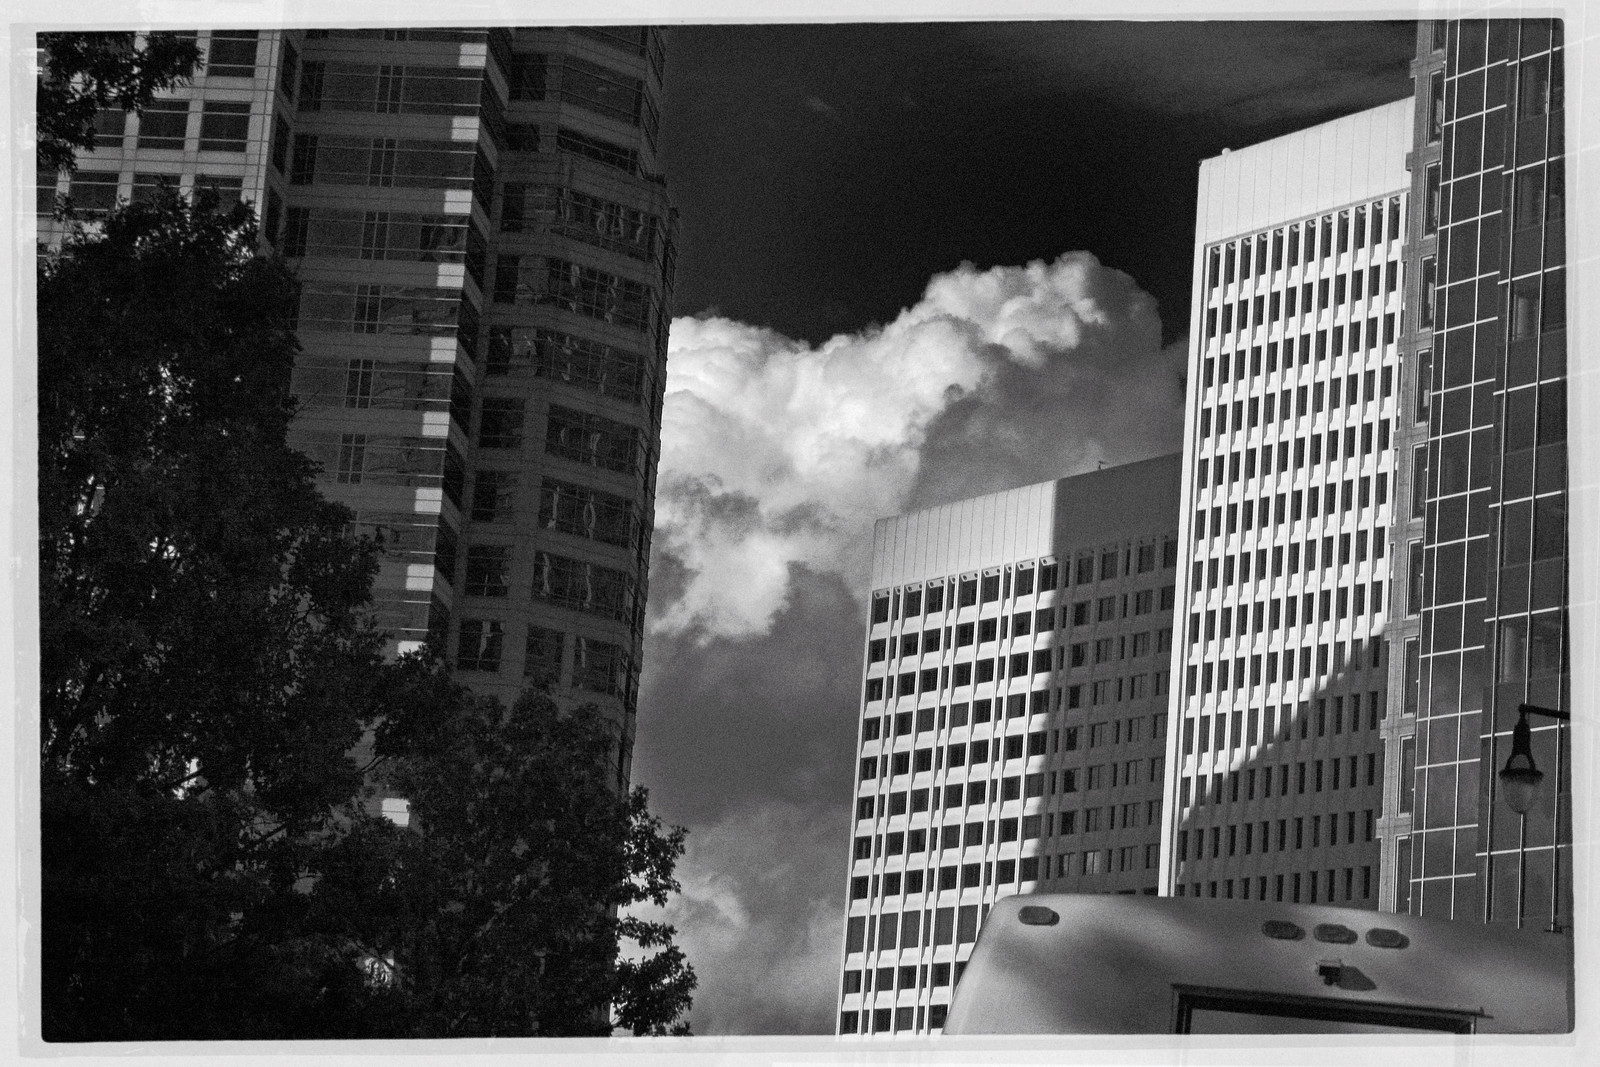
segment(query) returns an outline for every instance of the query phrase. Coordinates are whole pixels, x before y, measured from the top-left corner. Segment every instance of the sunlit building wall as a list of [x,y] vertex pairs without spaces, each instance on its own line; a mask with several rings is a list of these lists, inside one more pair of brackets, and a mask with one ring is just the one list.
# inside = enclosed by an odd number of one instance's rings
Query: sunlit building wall
[[1000,896],[1032,890],[1155,893],[1157,885],[1169,657],[1175,589],[1178,456],[1167,456],[880,520],[875,529],[870,616],[866,640],[839,1022],[840,1033],[899,1034],[937,1032],[986,911]]
[[1402,316],[1412,101],[1407,99],[1205,160],[1201,165],[1180,522],[1180,567],[1161,870],[1163,893],[1378,907],[1386,718],[1384,625],[1390,598],[1388,538],[1394,481],[1393,443]]

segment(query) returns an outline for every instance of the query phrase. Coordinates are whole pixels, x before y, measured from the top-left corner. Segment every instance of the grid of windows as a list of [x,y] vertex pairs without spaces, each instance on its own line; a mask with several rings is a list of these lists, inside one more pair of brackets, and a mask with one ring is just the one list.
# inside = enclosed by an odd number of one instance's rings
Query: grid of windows
[[[1176,893],[1306,900],[1273,881],[1322,860],[1329,847],[1344,849],[1351,870],[1377,867],[1376,820],[1382,791],[1380,730],[1387,661],[1382,636],[1390,600],[1388,556],[1399,345],[1406,326],[1403,305],[1407,194],[1397,190],[1215,242],[1205,249],[1197,285],[1201,323],[1194,359],[1198,400],[1188,460],[1191,491],[1180,631],[1182,712],[1174,787],[1169,882]],[[1315,857],[1268,833],[1290,811],[1317,822],[1321,851]],[[1375,908],[1377,890],[1370,878],[1352,881],[1353,895],[1318,897]],[[1289,779],[1297,766],[1308,775],[1304,793]],[[1321,827],[1340,825],[1338,839],[1322,836]],[[1251,878],[1220,878],[1244,869]]]
[[[1562,45],[1559,21],[1470,20],[1447,23],[1437,45],[1418,54],[1440,86],[1436,124],[1438,164],[1437,238],[1417,252],[1432,265],[1425,295],[1433,313],[1417,343],[1429,356],[1417,385],[1421,456],[1414,500],[1423,520],[1416,584],[1420,623],[1414,672],[1408,655],[1406,700],[1416,710],[1415,777],[1405,790],[1414,803],[1407,869],[1401,871],[1413,910],[1426,915],[1506,918],[1519,907],[1561,925],[1570,903],[1569,887],[1553,897],[1550,883],[1564,861],[1555,857],[1552,842],[1572,840],[1549,800],[1528,815],[1528,898],[1518,901],[1519,822],[1496,800],[1482,801],[1480,781],[1504,760],[1520,702],[1565,709],[1569,695],[1566,649],[1566,303]],[[1543,763],[1554,742],[1535,752]]]
[[[1071,553],[881,590],[872,597],[861,735],[841,1027],[853,1016],[866,1032],[934,1029],[942,1025],[953,975],[958,975],[988,907],[1000,895],[1038,888],[1152,892],[1156,883],[1166,725],[1166,653],[1170,651],[1178,540],[1169,534],[1087,548],[1077,566]],[[913,1000],[916,1014],[902,1026],[897,1013]],[[1080,599],[1098,609],[1075,617],[1071,606]],[[883,1028],[875,1022],[885,1003],[894,1004]]]

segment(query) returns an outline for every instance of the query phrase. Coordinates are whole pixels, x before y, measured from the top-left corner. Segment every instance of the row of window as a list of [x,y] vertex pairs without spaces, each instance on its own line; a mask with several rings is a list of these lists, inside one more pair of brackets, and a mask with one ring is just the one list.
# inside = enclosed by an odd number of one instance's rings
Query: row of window
[[1277,683],[1280,663],[1284,682],[1327,676],[1331,672],[1362,670],[1362,665],[1356,655],[1346,659],[1346,641],[1289,649],[1279,652],[1260,653],[1187,666],[1186,692],[1190,697]]
[[[1191,644],[1235,637],[1246,638],[1265,633],[1270,634],[1300,625],[1313,626],[1354,616],[1358,618],[1367,612],[1367,584],[1352,587],[1287,595],[1281,598],[1266,600],[1233,608],[1208,609],[1190,615],[1189,640]],[[1374,615],[1382,608],[1372,608]]]
[[[986,698],[970,704],[961,703],[939,708],[929,707],[899,712],[891,716],[869,716],[863,719],[862,738],[863,742],[877,739],[890,727],[894,738],[945,730],[947,725],[953,730],[967,726],[970,708],[973,725],[989,722],[992,714],[1001,710]],[[1143,716],[1091,724],[1087,727],[1089,747],[1138,741],[1143,733]],[[1049,752],[1070,751],[1077,749],[1081,727],[1066,726],[1049,731]],[[1164,736],[1167,713],[1159,712],[1151,716],[1151,737]]]
[[[637,510],[631,500],[585,486],[545,477],[540,485],[538,527],[629,549],[637,549],[642,532]],[[511,566],[511,547],[502,545],[474,545],[468,551],[465,593],[472,596],[501,597],[509,595],[508,578]],[[506,519],[512,506],[515,472],[481,470],[475,477],[475,492],[472,513],[476,521],[482,516]]]
[[[1327,329],[1315,330],[1320,361],[1331,346],[1331,355],[1352,354],[1379,346],[1379,321],[1383,321],[1383,344],[1394,343],[1399,311],[1380,313],[1398,289],[1401,266],[1397,259],[1352,271],[1250,296],[1206,309],[1205,339],[1209,342],[1221,336],[1221,347],[1243,346],[1250,334],[1282,324],[1284,335],[1292,335],[1298,326],[1302,337],[1313,335],[1309,329],[1323,311],[1346,311],[1345,322],[1330,323]],[[1358,302],[1373,302],[1364,321]],[[1349,348],[1345,349],[1345,329],[1349,330]]]
[[1153,542],[1078,553],[1075,561],[1064,566],[1054,561],[1020,565],[1012,569],[929,582],[920,588],[874,592],[871,620],[874,624],[945,611],[947,585],[956,609],[1065,588],[1063,583],[1082,584],[1153,572],[1159,568],[1168,569],[1177,566],[1177,538],[1168,536],[1159,546]]
[[489,376],[508,375],[521,368],[530,368],[535,377],[558,382],[631,404],[643,404],[653,412],[656,400],[657,386],[653,360],[642,354],[544,327],[495,326],[490,328],[485,370]]
[[[984,803],[985,798],[1004,801],[1066,794],[1137,785],[1142,781],[1159,786],[1165,763],[1164,756],[1153,756],[1032,774],[991,783],[1000,789],[988,789],[983,779],[858,798],[857,820],[871,820],[875,814],[891,816],[907,814],[907,806],[912,815],[930,811],[930,804],[942,804],[943,810]],[[959,826],[944,826],[940,838],[940,827],[907,831],[910,852],[926,850],[931,832],[934,849],[958,847]],[[1096,832],[1102,829],[1098,807],[1084,809],[1084,832]],[[1121,827],[1126,828],[1140,826],[1134,804],[1123,804]],[[1077,833],[1076,810],[1061,812],[1061,834]],[[1039,837],[1037,816],[1029,815],[1023,821],[1024,837]],[[1043,837],[1055,835],[1054,813],[1045,811]],[[1115,806],[1106,809],[1108,821],[1105,829],[1118,829],[1117,810]],[[1160,800],[1146,801],[1150,808],[1148,822],[1153,826]],[[982,823],[968,823],[969,834]],[[1033,832],[1027,832],[1030,818]]]
[[[1219,355],[1208,356],[1202,363],[1201,379],[1204,390],[1236,382],[1248,392],[1258,392],[1260,387],[1246,387],[1243,383],[1280,372],[1280,352],[1285,376],[1296,366],[1297,338],[1291,337]],[[1391,368],[1384,367],[1350,371],[1344,394],[1346,405],[1352,407],[1389,396],[1392,388]],[[1259,425],[1261,410],[1268,412],[1265,422],[1273,421],[1272,408],[1263,399],[1248,409],[1242,398],[1232,404],[1232,427],[1235,432]],[[1308,334],[1298,339],[1299,366],[1309,366],[1314,350],[1319,360],[1328,358],[1326,344],[1314,340],[1315,335]],[[1291,392],[1286,383],[1277,416],[1282,420],[1307,415],[1308,408],[1305,387],[1301,386],[1298,412],[1291,417]],[[1215,414],[1217,435],[1228,433],[1228,406],[1221,404]],[[1309,383],[1315,385],[1316,393],[1311,396],[1313,414],[1323,411],[1323,384]],[[1340,407],[1336,376],[1327,383],[1330,407]],[[1201,438],[1211,436],[1212,422],[1207,418]],[[1364,397],[1358,388],[1363,373],[1365,384]],[[1325,340],[1333,340],[1333,333],[1328,331]],[[1374,374],[1378,376],[1378,388],[1374,388]],[[1249,411],[1248,426],[1244,420]]]
[[[571,637],[572,659],[570,686],[587,691],[630,698],[636,692],[637,671],[627,650],[615,644],[530,624],[526,640],[523,675],[535,683],[557,683],[561,679],[567,639]],[[493,673],[500,671],[504,652],[505,624],[497,620],[465,618],[459,623],[456,666],[461,670]]]
[[[851,878],[850,901],[924,893],[925,884],[929,893],[994,888],[1014,890],[1018,882],[1034,882],[1040,879],[1040,856],[1028,856],[904,871],[890,871],[877,875],[859,875]],[[944,940],[929,944],[946,944],[951,942]],[[847,952],[857,950],[849,948],[847,939]]]
[[[235,176],[197,175],[190,179],[179,173],[135,172],[132,176],[130,203],[146,203],[153,202],[163,188],[178,190],[188,179],[190,196],[207,189],[217,195],[220,207],[226,209],[239,200],[242,194],[242,178]],[[119,203],[121,172],[81,168],[71,176],[67,194],[77,218],[89,220],[102,217]],[[55,208],[57,173],[49,170],[38,175],[36,210],[38,214],[50,214]]]
[[[1006,715],[1045,714],[1051,710],[1072,709],[1143,699],[1150,695],[1161,696],[1167,692],[1167,671],[1101,679],[1054,688],[1053,702],[1050,690],[1037,690],[1032,693],[1013,693],[1006,696]],[[897,676],[867,679],[863,700],[868,704],[974,685],[988,684],[1005,677],[1006,659],[1002,657],[901,674]],[[1027,652],[1010,656],[1011,677],[1030,677],[1035,673],[1049,670],[1050,649],[1040,649],[1029,660]],[[1063,670],[1067,649],[1063,646],[1055,649],[1055,670]],[[1163,645],[1170,645],[1170,630],[1163,630]],[[987,705],[987,697],[973,703]]]
[[[979,682],[993,680],[994,675],[1016,677],[1052,670],[1052,658],[1056,668],[1078,668],[1089,664],[1089,642],[1075,642],[1068,646],[1043,647],[1029,651],[1017,651],[996,659],[988,670],[980,663],[978,668]],[[1164,652],[1170,650],[1170,627],[1155,631],[1144,631],[1100,638],[1093,642],[1093,663],[1097,665],[1132,658],[1142,658],[1152,653],[1152,636],[1156,637],[1153,651]],[[919,635],[915,633],[902,635],[898,664],[903,665],[905,658],[917,658],[937,651],[939,631],[931,630]],[[903,696],[916,692],[917,672],[904,672],[898,675],[898,690]],[[962,670],[971,663],[956,663],[955,667],[956,685],[970,684],[971,672]],[[885,653],[879,639],[869,651],[869,662],[881,662]],[[992,631],[981,643],[996,641]],[[925,691],[936,687],[930,684],[923,687]],[[938,668],[927,668],[923,674]]]
[[[1179,805],[1186,808],[1192,803],[1195,807],[1222,804],[1224,793],[1230,793],[1230,803],[1256,800],[1256,768],[1239,771],[1185,776],[1180,782]],[[1294,763],[1295,795],[1360,788],[1360,755],[1352,755]],[[1289,796],[1290,765],[1286,763],[1277,767],[1277,796]],[[1260,771],[1261,799],[1273,797],[1274,769],[1269,767]],[[1376,785],[1377,753],[1366,753],[1365,786]]]
[[[637,473],[649,464],[644,432],[635,427],[596,415],[552,404],[547,410],[544,449],[547,454],[585,465],[626,474]],[[517,397],[484,397],[481,403],[477,443],[482,449],[515,450],[523,446],[527,400]]]
[[[840,1018],[840,1034],[868,1033],[917,1032],[942,1028],[948,1015],[948,1004],[933,1004],[925,1006],[874,1009],[870,1012],[842,1011]],[[957,962],[958,979],[960,969],[965,965]],[[923,1018],[926,1009],[926,1024]]]
[[846,995],[861,993],[889,993],[920,988],[939,988],[951,985],[952,967],[960,964],[952,962],[916,965],[886,966],[864,970],[848,969],[844,972],[843,991]]
[[1326,260],[1349,251],[1399,240],[1405,223],[1400,197],[1395,196],[1313,219],[1214,246],[1208,250],[1207,285],[1212,291],[1254,276],[1260,277],[1297,265],[1306,266],[1317,260]]
[[[182,150],[195,144],[193,139],[197,134],[199,151],[242,152],[247,150],[251,103],[245,102],[160,98],[152,101],[136,116],[135,144],[139,150]],[[134,113],[115,109],[104,109],[96,115],[96,147],[121,147],[127,123]],[[198,126],[190,120],[198,113]]]
[[[1388,503],[1388,473],[1381,473],[1328,482],[1320,488],[1296,489],[1228,505],[1212,505],[1208,523],[1206,508],[1196,509],[1194,527],[1196,540],[1227,537],[1242,532],[1261,532],[1266,525],[1295,523],[1323,515],[1333,516]],[[1249,573],[1247,549],[1240,556],[1242,573]],[[1197,569],[1192,571],[1195,591],[1202,588]],[[1259,578],[1266,578],[1265,567],[1258,566],[1256,572]],[[1374,544],[1381,544],[1383,539],[1374,537]]]
[[[1293,740],[1294,724],[1298,722],[1300,740],[1311,738],[1314,723],[1316,737],[1337,736],[1345,731],[1346,694],[1316,698],[1311,712],[1296,719],[1293,706],[1241,709],[1188,719],[1183,724],[1182,754],[1234,751],[1278,741],[1286,743]],[[1367,730],[1378,730],[1380,719],[1386,714],[1381,691],[1373,690],[1366,695]],[[1349,731],[1354,734],[1362,729],[1362,693],[1348,693]],[[1252,771],[1247,788],[1248,797],[1254,799],[1254,777]],[[1236,781],[1232,787],[1233,799],[1238,800],[1239,785]]]
[[[1283,474],[1323,462],[1325,440],[1327,462],[1336,463],[1342,454],[1346,460],[1373,454],[1381,455],[1389,448],[1390,420],[1385,418],[1344,427],[1330,425],[1324,433],[1295,432],[1290,440],[1263,442],[1227,453],[1215,454],[1216,444],[1209,449],[1213,454],[1200,459],[1197,474],[1199,488],[1256,477],[1258,455],[1260,475]],[[1256,429],[1259,420],[1269,426],[1273,423],[1276,393],[1233,403],[1236,422],[1247,416],[1247,429]],[[1300,386],[1298,412],[1290,415],[1290,390],[1282,392],[1282,419],[1303,418],[1307,413],[1307,387]],[[1313,399],[1311,415],[1322,412],[1322,382],[1310,389]],[[1219,426],[1226,426],[1226,404],[1216,408]],[[1209,419],[1202,417],[1202,437],[1210,436]],[[1338,403],[1339,393],[1336,380],[1331,391],[1334,405]],[[1227,431],[1221,428],[1216,436],[1226,436]]]
[[1254,899],[1267,901],[1270,883],[1272,901],[1302,903],[1327,903],[1369,901],[1373,895],[1372,867],[1366,866],[1342,868],[1343,896],[1336,895],[1341,882],[1339,867],[1271,876],[1265,875],[1205,882],[1179,883],[1176,887],[1176,895],[1234,898],[1236,885],[1239,899],[1252,899],[1252,883],[1254,887]]
[[[576,560],[545,551],[535,552],[531,596],[535,600],[613,620],[632,621],[637,611],[637,590],[633,577],[627,572],[584,561]],[[509,595],[506,578],[509,568],[509,550],[502,546],[475,546],[469,550],[465,589],[468,596],[501,597]],[[493,667],[479,666],[475,670],[498,670],[498,639],[504,634],[500,622],[490,622],[476,627],[485,642],[492,632],[496,639]],[[462,656],[477,661],[487,653],[470,652],[464,639]]]
[[[950,627],[904,632],[897,639],[869,638],[868,663],[882,662],[892,653],[898,660],[938,652],[941,646],[959,649],[976,643],[980,645],[1008,638],[1020,638],[1036,632],[1042,635],[1054,629],[1089,625],[1091,621],[1106,622],[1129,616],[1135,617],[1172,609],[1175,602],[1175,585],[1143,590],[1130,594],[1111,595],[1092,602],[1088,600],[969,622]],[[1148,653],[1149,632],[1123,636],[1124,647],[1131,638],[1135,657]],[[1072,666],[1081,666],[1083,661],[1081,643],[1074,646]],[[1108,637],[1097,642],[1097,649],[1113,639]],[[1097,652],[1096,662],[1105,661]]]
[[[1283,430],[1290,430],[1289,421],[1319,414],[1324,410],[1324,396],[1329,400],[1328,409],[1333,412],[1340,407],[1340,378],[1328,381],[1325,395],[1322,381],[1292,388],[1286,387],[1281,392],[1236,399],[1230,404],[1225,400],[1200,411],[1199,436],[1202,448],[1208,439],[1280,423]],[[1354,409],[1364,403],[1357,391],[1358,373],[1353,372],[1347,377],[1348,388],[1343,394],[1347,407]],[[1392,381],[1390,368],[1383,368],[1380,375],[1381,389],[1377,399],[1387,398],[1391,393]],[[1365,402],[1373,402],[1372,371],[1368,370]],[[1386,435],[1388,420],[1384,418],[1379,432]],[[1330,432],[1338,432],[1338,428],[1330,428]]]
[[650,286],[584,265],[546,256],[501,255],[497,257],[492,298],[495,303],[555,307],[603,322],[646,332],[652,327],[658,308],[658,296]]
[[[854,842],[853,859],[858,861],[936,851],[959,851],[969,848],[1078,834],[1080,823],[1084,834],[1159,826],[1162,803],[1159,797],[1107,806],[1038,813],[1001,819],[995,822],[976,821],[858,836]],[[1115,765],[1090,768],[1091,788],[1103,788],[1107,766],[1115,773]],[[1151,782],[1158,785],[1163,762],[1158,756],[1150,760]],[[1128,784],[1136,783],[1140,761],[1130,761],[1124,769]],[[1063,783],[1072,785],[1062,792],[1077,792],[1075,771],[1062,773]],[[1055,793],[1054,782],[1049,792]]]
[[480,154],[474,142],[301,133],[291,136],[289,125],[279,116],[275,121],[270,161],[294,185],[321,183],[361,185],[386,188],[471,189]]
[[412,286],[367,283],[347,284],[321,280],[307,283],[302,287],[297,324],[299,328],[319,331],[441,336],[452,336],[458,330],[462,302],[461,291],[458,287]]
[[660,217],[643,210],[560,185],[507,182],[501,188],[500,231],[510,233],[544,230],[646,261],[652,260],[664,239]]
[[349,259],[447,263],[463,263],[472,235],[468,216],[427,213],[352,210],[321,206],[303,207],[288,207],[279,250],[287,257],[317,256]]
[[488,86],[480,71],[472,68],[385,64],[369,65],[341,62],[308,61],[299,67],[298,90],[293,97],[299,112],[331,111],[473,117],[479,113],[481,95]]
[[641,80],[572,54],[523,53],[515,56],[507,73],[510,99],[513,103],[551,100],[573,105],[627,125],[642,128],[653,142],[659,123],[658,111]]

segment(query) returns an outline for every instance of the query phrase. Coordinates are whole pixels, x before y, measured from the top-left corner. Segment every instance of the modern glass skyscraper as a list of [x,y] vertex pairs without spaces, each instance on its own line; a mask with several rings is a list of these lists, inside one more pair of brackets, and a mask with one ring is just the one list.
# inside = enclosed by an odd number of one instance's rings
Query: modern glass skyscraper
[[839,1021],[840,1033],[924,1033],[938,1030],[982,919],[997,897],[1033,890],[1155,893],[1157,884],[1169,654],[1176,592],[1178,457],[1172,455],[880,520],[875,533]]
[[[1399,785],[1411,814],[1410,834],[1398,842],[1399,906],[1423,915],[1571,928],[1570,773],[1550,774],[1523,824],[1501,797],[1495,773],[1506,763],[1521,702],[1563,711],[1570,707],[1567,595],[1567,402],[1563,49],[1560,21],[1492,19],[1422,23],[1418,36],[1416,121],[1411,173],[1418,227],[1406,259],[1416,283],[1414,329],[1406,334],[1408,399],[1398,436],[1406,506],[1396,514],[1394,572],[1407,585],[1405,627],[1395,630],[1399,711],[1416,726],[1404,740]],[[1564,727],[1537,715],[1531,718],[1534,757],[1550,773],[1560,764]]]
[[626,782],[630,763],[674,266],[675,214],[654,163],[664,56],[660,31],[648,27],[216,31],[197,34],[207,62],[191,84],[164,95],[138,116],[104,112],[100,142],[67,187],[41,175],[40,210],[60,191],[91,212],[152,192],[163,179],[186,189],[208,184],[257,204],[264,241],[292,262],[301,282],[292,443],[322,464],[324,493],[348,506],[387,549],[374,591],[379,621],[406,651],[433,634],[473,689],[510,699],[528,682],[549,680],[566,699],[599,702],[618,727],[617,781]]
[[1207,160],[1201,165],[1184,468],[1171,730],[1167,742],[1167,819],[1163,836],[1163,893],[1378,907],[1385,716],[1384,618],[1389,602],[1388,552],[1408,190],[1404,156],[1411,139],[1411,101],[1403,100]]

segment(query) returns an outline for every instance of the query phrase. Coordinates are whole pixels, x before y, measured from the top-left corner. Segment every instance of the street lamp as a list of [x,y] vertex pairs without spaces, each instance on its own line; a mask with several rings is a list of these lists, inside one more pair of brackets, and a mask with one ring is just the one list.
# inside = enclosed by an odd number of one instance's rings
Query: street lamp
[[[1504,767],[1498,774],[1506,804],[1519,816],[1518,882],[1516,925],[1519,930],[1523,924],[1523,904],[1526,888],[1526,818],[1544,775],[1537,767],[1531,752],[1531,731],[1528,720],[1529,714],[1538,714],[1561,722],[1570,720],[1570,713],[1524,703],[1519,705],[1519,717],[1513,731],[1512,751]],[[1559,839],[1557,835],[1552,851],[1553,861],[1551,920],[1550,932],[1559,932],[1557,921],[1560,869]],[[1560,823],[1559,798],[1562,748],[1558,729],[1557,743],[1556,828],[1558,836]]]

